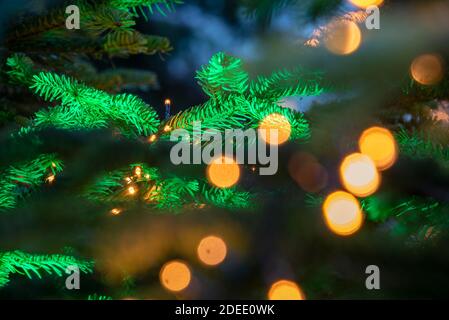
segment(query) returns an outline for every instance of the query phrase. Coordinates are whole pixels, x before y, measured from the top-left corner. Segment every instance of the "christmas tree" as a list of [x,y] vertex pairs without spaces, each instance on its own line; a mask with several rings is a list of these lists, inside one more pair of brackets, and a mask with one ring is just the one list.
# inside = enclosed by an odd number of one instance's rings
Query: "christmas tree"
[[[57,1],[34,1],[19,10],[12,4],[2,32],[0,83],[1,100],[0,221],[2,238],[0,250],[0,297],[106,300],[131,298],[140,299],[267,299],[390,298],[441,297],[446,294],[448,256],[443,252],[449,229],[447,189],[447,151],[448,92],[444,19],[425,20],[436,12],[449,8],[437,0],[420,7],[413,1],[399,5],[384,1],[238,1],[222,2],[162,0],[81,0],[68,3]],[[204,153],[218,146],[201,136],[225,135],[218,148],[266,150],[276,162],[275,174],[263,175],[268,163],[259,157],[253,161],[215,154],[205,163]],[[235,46],[224,25],[246,26],[250,54]],[[203,155],[180,163],[172,160],[177,146]],[[75,267],[81,288],[75,291],[66,284]],[[256,134],[252,138],[228,141],[230,131]],[[403,25],[402,7],[407,7],[406,17],[418,21],[411,31]],[[190,47],[200,63],[185,70]],[[430,275],[442,285],[436,290],[427,280]],[[212,35],[217,44],[207,46],[203,37]],[[381,273],[381,281],[369,277],[370,272]],[[161,36],[146,34],[153,27]],[[192,82],[184,88],[178,80]],[[287,28],[279,21],[289,21]],[[426,40],[419,36],[430,33]]]

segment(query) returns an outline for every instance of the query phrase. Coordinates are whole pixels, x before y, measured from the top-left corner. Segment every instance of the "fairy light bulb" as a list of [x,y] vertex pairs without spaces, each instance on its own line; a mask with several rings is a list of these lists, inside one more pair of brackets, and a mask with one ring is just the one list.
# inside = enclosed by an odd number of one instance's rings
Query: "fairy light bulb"
[[344,236],[352,235],[360,229],[363,223],[364,218],[358,200],[352,195],[346,192],[338,191],[329,195],[323,203],[323,213],[325,222],[328,228],[337,235]]
[[272,113],[267,116],[260,122],[259,127],[260,134],[262,139],[268,144],[274,145],[278,145],[286,142],[290,138],[291,132],[291,125],[288,119],[284,116],[278,113]]
[[198,258],[205,264],[210,266],[214,266],[219,264],[223,262],[227,254],[227,247],[225,242],[220,237],[214,236],[209,236],[202,239],[199,244],[197,250]]
[[114,209],[110,209],[112,210],[110,211],[112,215],[118,215],[123,211],[119,208],[112,208]]
[[226,156],[222,156],[214,159],[210,163],[207,168],[206,174],[209,182],[213,185],[220,188],[227,188],[231,187],[236,184],[239,180],[240,176],[240,168],[234,159]]
[[369,156],[359,153],[353,153],[344,159],[340,167],[340,176],[342,183],[347,190],[353,194],[360,197],[365,197],[375,193],[380,184],[380,176],[373,160]]
[[326,48],[331,52],[338,55],[348,55],[356,51],[359,47],[361,43],[362,39],[362,34],[357,24],[351,21],[347,20],[339,20],[329,24],[329,29],[325,36],[324,41]]
[[52,184],[55,180],[56,178],[54,174],[51,174],[47,176],[46,179],[45,179],[47,183]]
[[148,139],[149,142],[152,143],[155,141],[156,141],[157,137],[154,133],[153,135],[151,135]]
[[137,166],[136,168],[135,166],[134,173],[137,177],[141,177],[142,173],[142,168],[139,166]]
[[163,130],[164,132],[168,132],[172,130],[172,129],[169,125],[165,125]]
[[392,133],[387,129],[380,127],[371,127],[363,132],[359,140],[359,148],[361,153],[366,155],[370,157],[374,162],[376,166],[380,170],[385,170],[391,167],[395,162],[397,158],[398,154],[398,150],[396,141]]
[[128,189],[128,194],[130,195],[134,195],[136,194],[138,190],[137,187],[133,186],[130,186]]
[[295,282],[287,280],[280,280],[272,284],[268,293],[268,300],[305,300],[305,296],[300,288]]
[[187,288],[190,283],[191,279],[191,272],[187,264],[181,261],[175,261],[171,261],[166,263],[161,269],[160,274],[160,281],[163,286],[170,291],[177,292],[181,291]]

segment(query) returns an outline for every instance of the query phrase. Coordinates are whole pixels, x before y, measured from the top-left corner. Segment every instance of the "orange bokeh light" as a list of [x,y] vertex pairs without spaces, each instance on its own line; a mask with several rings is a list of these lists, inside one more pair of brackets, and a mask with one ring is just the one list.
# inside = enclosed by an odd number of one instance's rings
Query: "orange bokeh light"
[[335,54],[340,55],[348,55],[356,51],[359,47],[361,43],[362,39],[362,34],[357,24],[351,21],[345,20],[339,20],[329,24],[327,33],[324,39],[325,45],[329,51]]
[[197,250],[198,257],[203,263],[207,265],[214,266],[220,264],[225,258],[227,254],[227,247],[225,242],[220,237],[214,236],[209,236],[202,239],[199,244]]
[[410,71],[412,76],[414,80],[421,84],[426,85],[432,85],[436,84],[442,80],[444,73],[444,68],[442,59],[438,55],[432,54],[424,54],[414,59],[411,66]]
[[261,135],[262,139],[268,144],[274,145],[278,145],[286,142],[290,138],[291,132],[291,125],[288,119],[284,116],[278,113],[272,113],[264,118],[260,123],[259,128]]
[[346,192],[338,191],[329,195],[326,199],[323,205],[323,211],[325,223],[330,230],[338,235],[344,236],[348,236],[358,231],[361,227],[364,220],[358,200],[352,195]]
[[299,287],[295,282],[287,280],[279,280],[272,285],[269,291],[268,296],[268,300],[305,300],[305,296]]
[[183,290],[189,286],[191,279],[191,273],[189,268],[184,262],[180,261],[170,261],[163,266],[160,272],[160,281],[163,286],[167,289],[171,291],[178,292]]
[[376,166],[379,170],[385,170],[391,167],[395,162],[397,158],[398,154],[398,150],[397,146],[396,141],[392,133],[387,129],[379,127],[371,127],[363,132],[359,140],[359,144],[360,152],[370,157],[374,162]]
[[364,8],[363,9],[367,8],[371,6],[379,6],[385,1],[383,0],[349,0],[352,4],[360,8]]
[[225,156],[221,156],[216,158],[211,161],[207,168],[207,177],[210,183],[220,188],[227,188],[231,187],[237,183],[240,177],[240,168],[234,159]]
[[345,188],[350,192],[359,197],[365,197],[375,193],[380,184],[380,176],[373,160],[369,156],[359,153],[353,153],[345,158],[342,163],[340,169],[340,178]]

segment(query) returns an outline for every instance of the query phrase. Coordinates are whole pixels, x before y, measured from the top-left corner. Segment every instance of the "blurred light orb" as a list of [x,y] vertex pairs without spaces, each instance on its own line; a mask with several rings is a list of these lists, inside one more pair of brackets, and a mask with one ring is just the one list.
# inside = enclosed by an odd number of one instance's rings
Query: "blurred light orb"
[[365,9],[371,6],[379,6],[385,1],[383,0],[349,0],[349,2],[358,7],[361,8]]
[[136,194],[138,190],[137,187],[131,186],[128,188],[128,191],[129,195],[134,195]]
[[165,263],[160,272],[160,281],[163,286],[167,289],[174,292],[178,292],[183,290],[189,286],[191,279],[191,272],[188,266],[184,262],[174,260],[176,261],[172,261]]
[[359,140],[359,144],[360,152],[370,157],[374,162],[376,166],[379,170],[385,170],[391,167],[395,162],[397,158],[398,154],[398,150],[397,146],[396,141],[393,135],[388,129],[380,127],[371,127],[363,132]]
[[[259,127],[262,139],[268,144],[275,145],[279,145],[285,143],[290,138],[291,132],[291,125],[289,121],[285,116],[278,113],[272,113],[267,116],[260,122]],[[275,137],[277,132],[277,138]]]
[[336,234],[342,236],[348,236],[353,234],[359,230],[363,223],[363,215],[358,200],[352,195],[346,192],[338,191],[329,195],[326,199],[323,205],[323,211],[325,223],[330,230]]
[[287,280],[279,280],[272,285],[268,293],[268,300],[305,300],[305,296],[299,287],[295,282]]
[[348,55],[356,51],[360,47],[362,39],[362,34],[358,25],[354,22],[346,20],[340,20],[332,22],[328,26],[328,31],[324,39],[325,45],[329,51],[335,54],[340,55]]
[[432,85],[436,84],[442,80],[444,73],[444,67],[442,59],[438,55],[432,54],[424,54],[414,59],[411,66],[410,71],[412,76],[414,80],[421,84],[426,85]]
[[290,175],[304,191],[313,193],[318,192],[324,188],[327,184],[328,176],[326,169],[321,165],[315,157],[311,154],[303,152],[298,152],[293,155],[289,160],[288,166],[288,170]]
[[209,182],[217,187],[222,188],[227,188],[231,187],[236,184],[239,180],[240,176],[240,167],[233,158],[225,156],[221,156],[212,160],[210,164],[208,165],[206,174]]
[[380,176],[374,162],[369,156],[359,153],[353,153],[344,159],[340,167],[340,177],[343,184],[346,189],[353,194],[360,197],[365,197],[375,193],[380,184]]
[[198,258],[205,264],[210,266],[214,266],[219,264],[224,261],[227,254],[227,248],[226,244],[220,237],[214,236],[209,236],[202,239],[199,244],[197,250]]
[[114,209],[110,209],[112,210],[110,211],[112,215],[119,215],[122,211],[122,209],[118,208],[112,208]]

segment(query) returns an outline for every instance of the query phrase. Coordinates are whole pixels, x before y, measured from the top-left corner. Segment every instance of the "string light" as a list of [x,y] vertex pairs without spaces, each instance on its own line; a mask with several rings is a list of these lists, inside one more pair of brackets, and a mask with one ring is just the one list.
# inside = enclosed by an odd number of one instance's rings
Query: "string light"
[[191,272],[188,266],[183,261],[176,261],[171,261],[166,263],[161,269],[160,274],[160,281],[163,286],[167,289],[171,291],[178,292],[183,290],[189,286],[191,279]]
[[50,184],[52,184],[55,180],[55,175],[53,174],[51,174],[46,177],[46,182]]
[[389,130],[384,128],[378,127],[371,127],[363,132],[359,140],[359,146],[361,153],[366,155],[370,157],[374,162],[376,166],[379,170],[385,170],[391,167],[395,162],[397,158],[398,152],[397,144],[393,135]]
[[163,130],[165,131],[163,132],[168,132],[172,130],[172,129],[169,125],[165,125]]
[[128,192],[130,195],[134,195],[136,194],[138,190],[137,187],[131,186],[128,188]]
[[[286,117],[278,113],[272,113],[267,116],[260,122],[259,127],[262,139],[268,144],[274,145],[278,145],[286,142],[289,138],[291,134],[291,125]],[[277,132],[277,138],[274,136]]]
[[364,197],[371,195],[377,190],[380,184],[380,176],[373,161],[369,156],[359,153],[355,153],[346,157],[343,161],[340,168],[340,175],[342,183],[347,190],[357,196]]
[[199,244],[197,248],[197,253],[199,258],[203,263],[207,265],[214,266],[220,264],[225,258],[227,254],[227,250],[226,243],[220,237],[214,236],[209,236],[202,239]]
[[443,62],[440,56],[433,54],[424,54],[414,59],[411,65],[410,71],[412,76],[414,80],[421,84],[426,85],[432,85],[436,84],[442,80],[444,73],[444,69]]
[[112,215],[118,215],[123,211],[119,208],[114,208],[110,211]]
[[326,199],[323,205],[323,211],[325,223],[330,230],[340,236],[348,236],[358,231],[361,227],[363,223],[363,215],[358,200],[352,195],[346,192],[338,191],[329,195]]
[[134,173],[137,177],[141,177],[142,173],[142,168],[139,166],[137,166],[136,168],[135,166]]
[[213,159],[207,168],[207,177],[210,183],[220,188],[227,188],[231,187],[237,183],[240,177],[240,168],[238,164],[232,158],[223,156]]
[[371,6],[380,6],[385,1],[383,0],[349,0],[352,4],[360,8],[365,9]]
[[133,180],[129,177],[125,177],[125,180],[127,184],[130,184],[132,181]]
[[156,141],[157,137],[154,133],[153,135],[151,135],[148,139],[149,142],[152,143],[155,141]]
[[168,119],[170,116],[171,112],[170,108],[171,110],[171,101],[170,99],[166,99],[164,102],[165,106],[165,119]]
[[362,34],[358,26],[355,22],[347,20],[340,20],[332,22],[329,26],[329,31],[326,35],[324,39],[325,45],[329,51],[335,54],[340,55],[348,55],[356,51],[359,47],[361,43],[362,39]]
[[305,300],[305,295],[296,283],[292,281],[286,280],[279,280],[272,285],[268,293],[268,300]]

